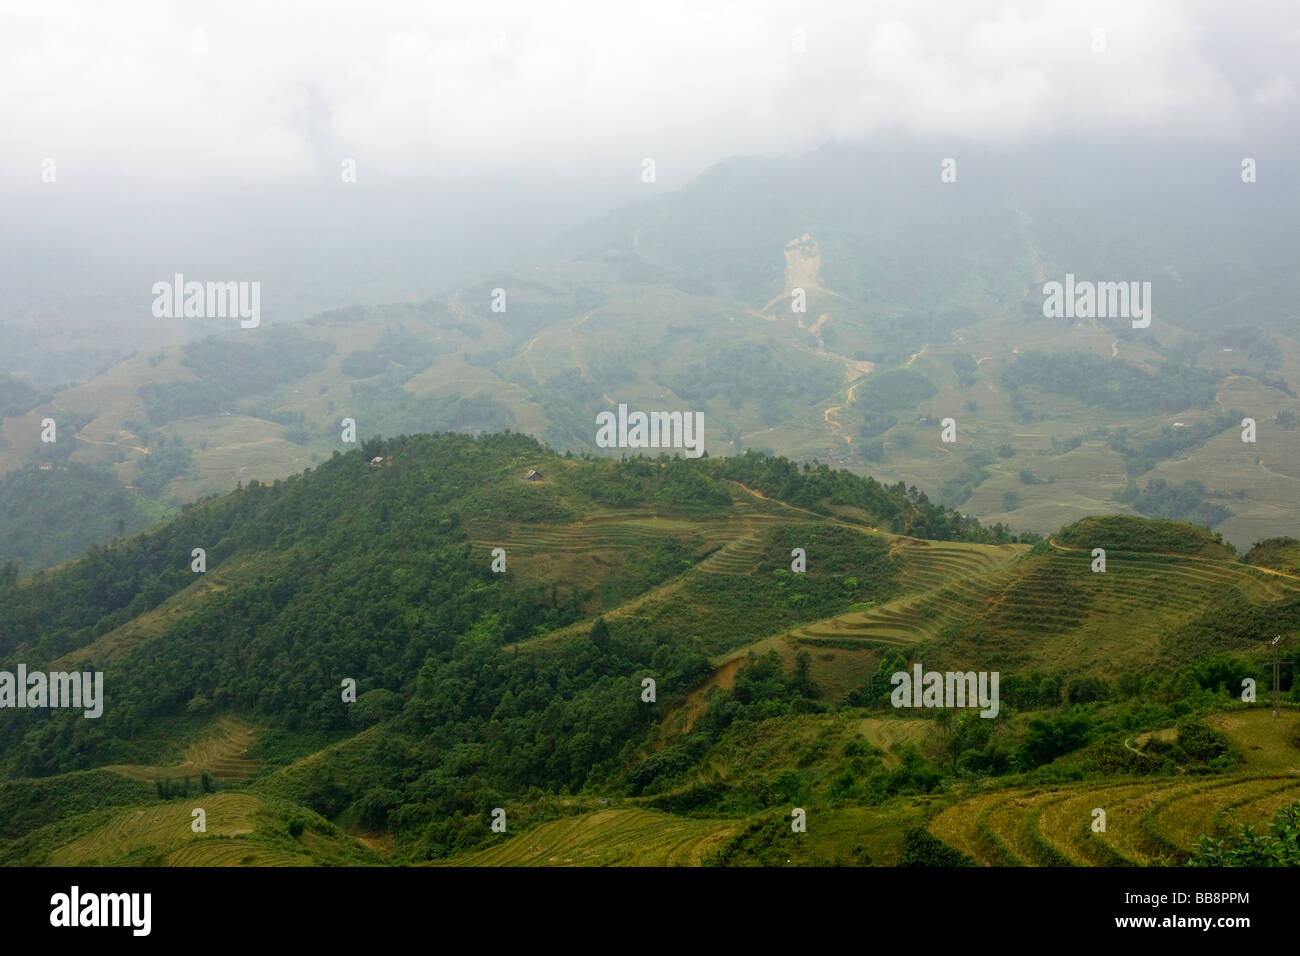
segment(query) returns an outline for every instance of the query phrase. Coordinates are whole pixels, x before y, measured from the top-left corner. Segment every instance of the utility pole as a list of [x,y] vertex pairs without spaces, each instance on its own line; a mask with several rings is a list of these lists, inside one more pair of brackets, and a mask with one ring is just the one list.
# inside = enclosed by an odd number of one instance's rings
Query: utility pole
[[1272,694],[1273,700],[1273,721],[1276,725],[1279,715],[1279,692],[1280,680],[1279,655],[1280,633],[1271,643],[1273,654]]

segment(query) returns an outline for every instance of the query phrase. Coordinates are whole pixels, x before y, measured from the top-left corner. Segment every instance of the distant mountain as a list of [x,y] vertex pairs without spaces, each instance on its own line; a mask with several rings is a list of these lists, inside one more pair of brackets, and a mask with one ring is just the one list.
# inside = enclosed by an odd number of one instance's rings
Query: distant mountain
[[[706,446],[713,457],[752,448],[823,461],[919,488],[951,507],[1040,534],[1091,514],[1123,511],[1211,525],[1242,551],[1264,536],[1299,533],[1300,445],[1291,440],[1300,407],[1300,345],[1293,316],[1300,280],[1286,262],[1291,224],[1300,210],[1295,185],[1271,179],[1243,184],[1235,160],[1165,147],[1126,152],[1057,143],[1015,150],[883,139],[867,147],[829,146],[800,157],[730,159],[672,193],[646,183],[647,200],[568,232],[526,264],[467,282],[439,301],[327,312],[295,328],[233,329],[220,340],[179,342],[135,356],[22,412],[7,409],[0,444],[0,469],[11,472],[41,457],[40,419],[73,416],[71,461],[110,466],[123,491],[141,493],[136,470],[163,439],[189,450],[190,465],[155,469],[142,494],[166,509],[247,480],[284,477],[345,449],[343,418],[355,419],[358,437],[444,429],[468,432],[509,428],[537,436],[558,449],[596,452],[596,415],[619,407],[703,412]],[[1135,329],[1129,317],[1047,318],[1043,286],[1070,275],[1082,282],[1151,283],[1151,324]],[[1244,418],[1254,419],[1256,442],[1242,442]]]

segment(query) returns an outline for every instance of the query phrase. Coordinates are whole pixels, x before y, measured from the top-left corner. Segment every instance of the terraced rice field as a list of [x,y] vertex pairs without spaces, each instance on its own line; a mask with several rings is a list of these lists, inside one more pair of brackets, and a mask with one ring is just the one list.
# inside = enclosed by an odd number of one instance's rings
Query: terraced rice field
[[205,734],[185,750],[185,761],[178,765],[163,767],[140,765],[118,765],[105,768],[147,783],[156,780],[175,780],[189,777],[196,786],[203,771],[218,780],[238,782],[248,778],[261,767],[261,763],[242,756],[255,740],[254,727],[228,716],[218,718]]
[[1153,833],[1158,834],[1174,848],[1190,848],[1202,833],[1220,837],[1231,831],[1229,820],[1259,824],[1266,823],[1280,807],[1300,796],[1300,781],[1293,776],[1260,778],[1224,783],[1190,792],[1170,794],[1148,810],[1144,823]]
[[993,791],[971,797],[954,804],[943,810],[930,820],[928,828],[930,833],[939,839],[975,860],[986,865],[995,865],[1004,861],[991,852],[986,837],[976,826],[976,822],[984,811],[1002,802],[1007,796],[1007,791]]
[[1207,719],[1208,723],[1231,738],[1243,755],[1244,768],[1256,774],[1282,773],[1300,775],[1300,750],[1286,742],[1293,730],[1300,730],[1300,716],[1292,709],[1283,710],[1279,724],[1274,724],[1268,706],[1210,715]]
[[1120,858],[1141,865],[1172,862],[1169,858],[1170,852],[1153,831],[1143,826],[1144,817],[1164,800],[1193,794],[1215,787],[1216,781],[1202,779],[1197,781],[1168,784],[1139,789],[1112,800],[1105,806],[1107,828],[1105,833],[1097,834],[1098,839],[1107,846]]
[[166,866],[238,866],[281,867],[314,865],[311,857],[265,846],[250,840],[238,839],[206,839],[194,841],[168,855]]
[[988,840],[994,844],[1009,861],[1019,865],[1029,864],[1048,865],[1058,862],[1049,852],[1045,851],[1032,824],[1045,804],[1057,796],[1058,790],[1017,793],[984,808],[977,820],[977,827],[982,828]]
[[1113,865],[1122,862],[1092,829],[1094,808],[1106,809],[1108,823],[1114,804],[1142,791],[1148,784],[1117,783],[1117,784],[1068,789],[1060,792],[1040,806],[1032,823],[1033,829],[1049,848],[1063,860],[1082,865]]
[[901,585],[911,593],[875,608],[847,613],[800,627],[793,632],[795,637],[815,640],[836,639],[859,640],[890,644],[908,644],[933,637],[947,621],[957,616],[969,616],[969,608],[979,608],[995,594],[1009,563],[1026,550],[1025,546],[994,546],[953,543],[936,543],[900,538],[892,551],[902,562]]
[[[945,808],[929,821],[930,833],[984,865],[1143,865],[1183,863],[1200,834],[1222,835],[1230,830],[1229,821],[1265,824],[1279,807],[1300,799],[1300,775],[1274,775],[1253,777],[1231,776],[1130,781],[1106,785],[1086,784],[1055,788],[1014,788],[975,795]],[[1093,832],[1093,809],[1105,809],[1105,832]]]
[[858,721],[857,728],[872,746],[883,752],[881,758],[884,765],[891,769],[899,765],[900,759],[894,751],[898,748],[913,745],[921,746],[934,729],[934,721],[922,719],[867,717]]
[[1093,609],[1124,618],[1159,616],[1164,623],[1191,616],[1221,597],[1237,591],[1256,603],[1273,601],[1300,590],[1300,581],[1270,579],[1244,565],[1188,559],[1167,562],[1153,557],[1111,557],[1105,573],[1092,573],[1088,554],[1057,551],[1014,581],[1014,586],[993,598],[988,617],[1001,624],[1050,634],[1087,623]]
[[715,821],[681,818],[653,811],[637,809],[609,809],[549,822],[515,835],[502,835],[500,844],[491,848],[459,856],[435,865],[470,866],[698,866],[712,856],[741,825],[738,821]]
[[[605,511],[590,519],[563,526],[516,525],[508,532],[493,535],[481,529],[471,529],[471,544],[476,560],[490,561],[492,548],[505,547],[509,557],[542,557],[570,554],[591,555],[625,553],[672,535],[695,546],[697,563],[681,575],[628,599],[607,600],[603,615],[613,619],[633,612],[648,603],[668,597],[695,575],[750,575],[764,557],[763,531],[775,524],[789,525],[809,521],[797,508],[783,512],[760,510],[761,501],[738,501],[728,518],[705,520],[656,517],[644,511]],[[586,631],[591,625],[588,620],[512,646],[534,649],[549,642]]]
[[1254,824],[1258,829],[1269,822],[1280,808],[1300,799],[1300,786],[1292,776],[1286,779],[1256,780],[1254,788],[1249,788],[1238,794],[1243,799],[1220,809],[1212,818],[1216,833],[1231,833],[1236,824]]
[[1162,631],[1237,593],[1256,603],[1267,603],[1300,594],[1300,581],[1231,562],[1191,559],[1164,560],[1158,556],[1112,555],[1105,573],[1092,573],[1089,552],[1059,550],[1020,564],[1013,560],[1025,550],[948,543],[896,548],[903,562],[902,584],[914,592],[872,609],[845,614],[801,627],[794,632],[796,638],[855,640],[901,645],[932,639],[946,626],[983,623],[998,631],[1060,636],[1066,633],[1090,634],[1122,622],[1129,637],[1149,620]]
[[[706,542],[705,551],[750,538],[755,545],[754,533],[762,526],[780,520],[777,516],[759,513],[751,509],[738,508],[727,519],[699,520],[657,517],[646,511],[607,511],[578,522],[565,525],[542,525],[516,524],[503,533],[471,528],[471,538],[476,556],[488,556],[493,547],[504,547],[510,555],[545,555],[559,553],[591,553],[603,551],[624,551],[667,535],[692,537]],[[740,566],[736,573],[746,573],[751,567]]]
[[706,558],[695,569],[701,573],[716,574],[747,574],[754,570],[762,554],[763,545],[755,533],[750,532],[728,542],[722,547]]
[[[115,863],[132,854],[157,854],[191,843],[224,836],[237,837],[252,833],[255,828],[254,815],[262,806],[261,801],[247,793],[205,794],[186,800],[121,811],[113,816],[106,824],[54,851],[48,861],[53,865],[74,866]],[[206,833],[193,833],[192,828],[192,809],[200,806],[206,813]]]
[[[565,525],[547,526],[519,526],[501,540],[494,542],[483,540],[474,542],[487,553],[495,546],[505,547],[509,553],[542,555],[567,552],[579,552],[584,553],[607,550],[622,550],[668,534],[693,532],[696,528],[689,523],[639,514],[628,517],[605,515],[597,519]],[[738,527],[734,533],[742,533]]]

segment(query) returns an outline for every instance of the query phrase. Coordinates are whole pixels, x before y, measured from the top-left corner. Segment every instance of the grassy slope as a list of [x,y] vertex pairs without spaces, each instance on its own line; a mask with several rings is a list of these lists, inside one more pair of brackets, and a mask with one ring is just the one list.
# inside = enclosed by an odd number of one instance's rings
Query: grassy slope
[[[903,556],[903,582],[917,590],[879,608],[855,611],[750,645],[742,650],[776,649],[790,663],[799,646],[814,651],[814,678],[843,673],[859,657],[863,674],[875,665],[882,647],[901,645],[939,667],[954,659],[968,667],[1014,658],[1027,665],[1061,666],[1071,673],[1112,674],[1142,663],[1193,612],[1230,593],[1262,607],[1297,595],[1300,579],[1265,574],[1234,560],[1208,536],[1186,549],[1197,553],[1180,557],[1123,551],[1111,559],[1105,576],[1091,572],[1091,555],[1054,547],[1044,554],[1026,555],[1023,549],[895,539],[895,551]],[[932,818],[930,832],[983,863],[1144,863],[1184,859],[1200,832],[1221,832],[1227,818],[1261,822],[1286,800],[1300,798],[1300,784],[1287,776],[1300,768],[1300,751],[1279,739],[1261,709],[1211,719],[1247,756],[1233,773],[1186,780],[1163,778],[1129,784],[1109,780],[1044,788],[1018,787],[969,798]],[[846,765],[840,754],[849,740],[866,740],[886,767],[897,766],[899,745],[926,743],[934,725],[927,720],[851,716],[786,718],[762,724],[759,737],[728,758],[715,752],[688,785],[749,785],[798,764],[817,788]],[[787,840],[788,821],[770,813],[754,815],[716,860],[729,862],[898,862],[903,829],[923,815],[915,800],[895,799],[873,809],[828,805],[821,798],[814,837],[806,842]],[[665,742],[690,725],[714,687],[726,687],[742,657],[734,653],[716,657],[717,670],[677,714],[665,718]],[[964,614],[1001,625],[1001,636],[989,642],[964,640],[943,627],[962,622]],[[1077,620],[1075,634],[1060,638],[1063,582],[1078,600],[1064,606]],[[465,865],[489,864],[508,858],[504,849],[454,858]],[[1092,835],[1087,825],[1096,806],[1107,808],[1109,833]],[[1161,524],[1137,520],[1125,526],[1160,538]],[[589,834],[582,852],[598,856],[612,852]],[[835,657],[817,674],[817,655],[826,653],[831,640]],[[1086,523],[1064,537],[1088,536],[1096,527]],[[842,697],[834,686],[827,699]]]
[[[32,833],[5,848],[2,859],[8,864],[72,866],[107,865],[187,866],[244,866],[361,865],[378,862],[378,857],[334,825],[298,808],[266,801],[252,794],[227,792],[192,795],[184,799],[91,813],[65,819]],[[205,832],[195,832],[195,808],[205,810]],[[290,834],[289,820],[302,820],[305,828],[296,838]]]
[[[1300,581],[1216,557],[1115,553],[1104,576],[1089,571],[1090,554],[1061,547],[1030,555],[1023,546],[982,546],[890,536],[760,498],[737,486],[729,515],[695,519],[655,516],[653,507],[622,510],[586,507],[569,523],[526,523],[486,519],[469,527],[476,554],[505,542],[514,569],[526,581],[618,578],[620,555],[664,535],[693,544],[696,561],[688,571],[645,593],[615,596],[616,608],[596,600],[592,614],[707,617],[716,582],[748,579],[765,557],[765,535],[777,528],[842,528],[844,533],[884,540],[899,569],[900,598],[824,620],[774,628],[759,642],[718,650],[717,671],[677,713],[664,717],[664,741],[671,741],[749,649],[775,648],[789,664],[800,647],[812,651],[811,675],[829,701],[862,684],[885,648],[902,646],[934,666],[952,660],[997,664],[1009,660],[1105,673],[1114,665],[1139,661],[1181,622],[1180,610],[1202,606],[1228,591],[1260,605],[1285,599],[1300,589]],[[818,824],[806,844],[786,841],[787,820],[757,807],[726,819],[678,819],[644,806],[645,799],[539,827],[491,849],[457,859],[462,863],[633,862],[896,862],[904,826],[919,821],[926,801],[896,799],[874,808],[838,804],[824,790],[844,767],[844,745],[862,741],[886,769],[898,766],[900,746],[928,743],[930,721],[846,714],[767,720],[746,745],[717,750],[688,783],[762,788],[798,765],[813,798]],[[1284,797],[1294,749],[1269,742],[1254,711],[1223,719],[1222,727],[1247,753],[1246,763],[1229,777],[1139,782],[1114,791],[1107,841],[1077,831],[1078,811],[1098,806],[1099,783],[1000,791],[938,814],[930,831],[981,861],[1051,862],[1066,857],[1082,862],[1149,861],[1187,849],[1190,831],[1216,825],[1224,811],[1239,804],[1255,818]],[[218,793],[216,825],[203,845],[187,838],[188,818],[148,798],[136,809],[73,814],[9,848],[8,858],[46,861],[288,863],[311,858],[369,860],[367,853],[323,821],[293,844],[280,834],[295,812],[278,783],[318,762],[317,754],[257,777],[253,792],[234,804]],[[260,766],[245,754],[256,728],[225,716],[174,746],[184,757],[171,765],[105,768],[141,784],[209,772],[221,787],[238,786]],[[162,636],[167,626],[136,623],[154,615],[184,615],[219,578],[211,577],[70,657],[116,656],[125,645]],[[565,475],[576,463],[547,463],[548,478],[527,491],[553,507],[574,506]],[[640,836],[667,824],[681,838],[661,846]],[[255,575],[258,557],[229,561],[232,575]],[[565,633],[518,645],[536,653]],[[979,642],[960,628],[996,624]],[[41,787],[60,786],[78,774],[40,781]],[[1086,524],[1061,536],[1072,541],[1092,527]],[[1062,638],[1064,612],[1078,620]],[[569,637],[584,635],[587,621],[568,630]],[[1174,812],[1183,805],[1197,808],[1191,817]],[[335,745],[345,753],[362,738]],[[1171,831],[1150,829],[1158,817]]]
[[[1230,773],[1207,776],[1094,781],[1049,787],[1005,787],[961,799],[933,816],[927,826],[933,835],[987,865],[1091,865],[1179,863],[1186,859],[1197,836],[1224,836],[1235,822],[1262,824],[1283,804],[1300,799],[1300,751],[1281,740],[1268,710],[1256,707],[1211,719],[1247,757],[1241,766]],[[1093,810],[1104,809],[1106,832],[1092,831]]]

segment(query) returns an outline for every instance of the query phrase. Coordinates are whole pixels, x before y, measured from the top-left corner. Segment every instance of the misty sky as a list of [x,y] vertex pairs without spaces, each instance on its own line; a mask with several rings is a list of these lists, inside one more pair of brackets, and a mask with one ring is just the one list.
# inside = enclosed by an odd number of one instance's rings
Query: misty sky
[[[469,3],[74,3],[57,0],[0,1],[0,198],[11,213],[0,218],[0,315],[40,296],[89,291],[131,273],[131,284],[172,267],[283,270],[299,283],[339,281],[336,262],[351,256],[356,280],[321,293],[323,299],[392,299],[427,293],[617,204],[646,198],[640,160],[656,159],[659,189],[675,188],[726,156],[755,153],[791,155],[830,141],[860,141],[881,133],[1012,143],[1063,136],[1102,139],[1141,135],[1252,150],[1290,134],[1300,82],[1300,7],[1290,0],[1251,2],[924,3],[480,2]],[[340,183],[343,159],[356,159],[357,184]],[[42,163],[56,163],[57,184],[41,183]],[[318,247],[295,259],[296,235]],[[1105,52],[1093,52],[1095,29],[1104,30]]]

